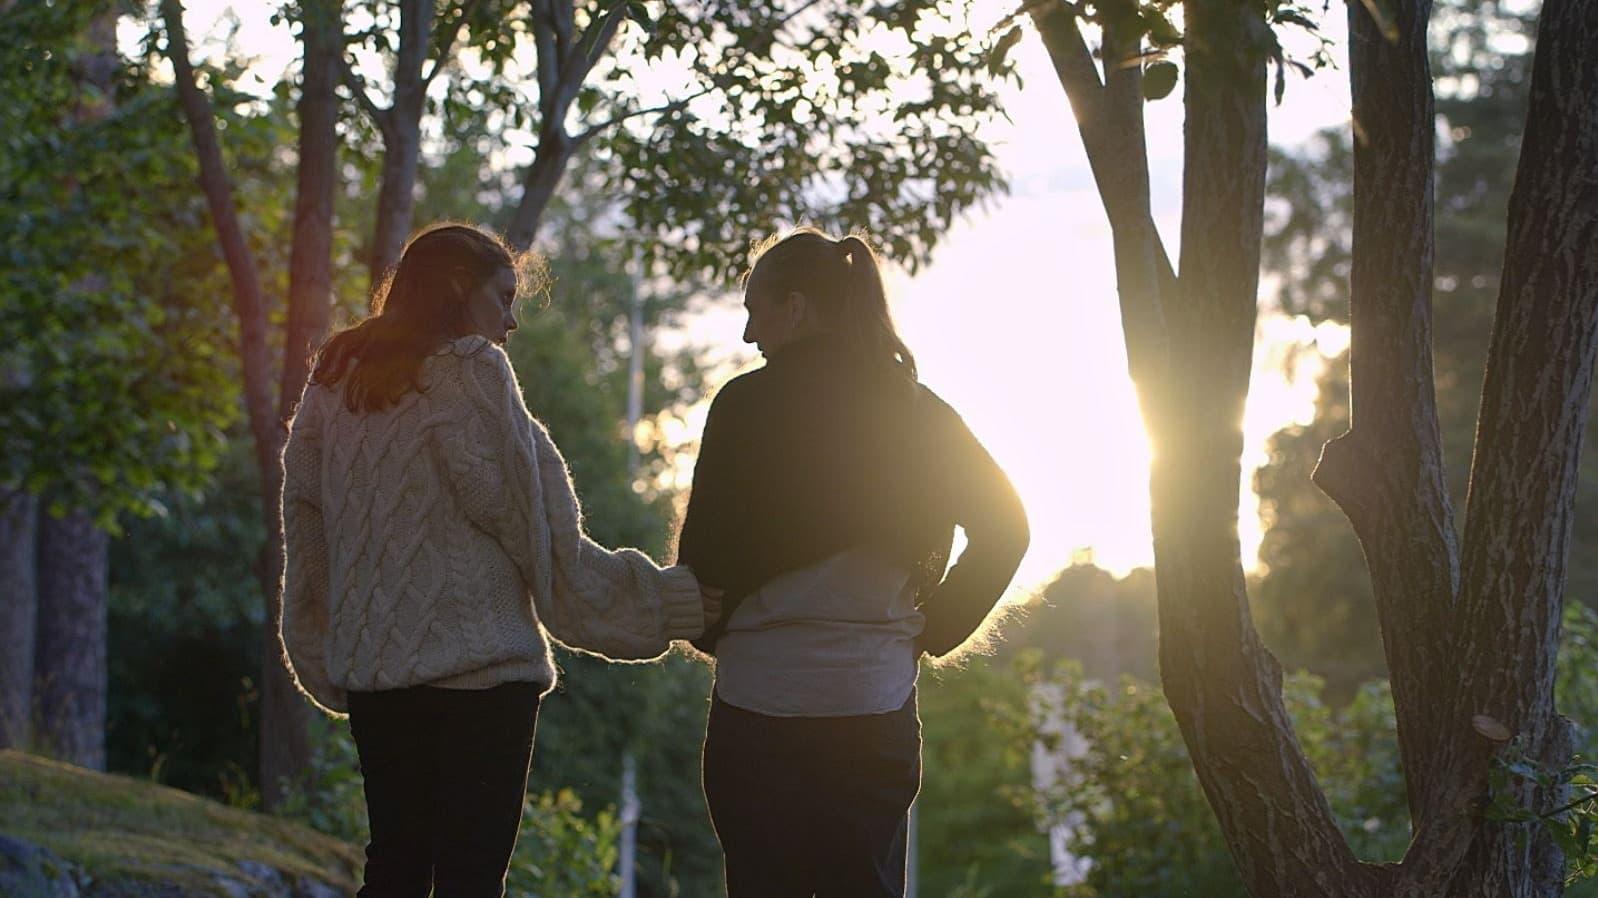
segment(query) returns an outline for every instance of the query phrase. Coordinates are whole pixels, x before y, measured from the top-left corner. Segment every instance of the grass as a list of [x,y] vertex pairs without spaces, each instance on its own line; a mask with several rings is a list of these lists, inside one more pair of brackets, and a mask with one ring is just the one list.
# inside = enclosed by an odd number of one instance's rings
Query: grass
[[199,796],[130,777],[99,773],[12,750],[0,750],[0,832],[38,844],[83,869],[98,882],[125,880],[137,895],[136,882],[173,883],[192,893],[227,895],[214,879],[217,874],[241,881],[248,878],[236,864],[251,860],[275,868],[291,881],[305,875],[350,894],[355,890],[362,862],[359,849],[293,822],[226,806]]

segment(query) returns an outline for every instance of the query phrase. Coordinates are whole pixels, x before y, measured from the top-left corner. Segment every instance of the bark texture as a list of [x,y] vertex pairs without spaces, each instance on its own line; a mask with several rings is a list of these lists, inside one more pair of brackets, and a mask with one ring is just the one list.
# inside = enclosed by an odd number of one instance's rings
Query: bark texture
[[1356,348],[1351,356],[1352,429],[1325,446],[1313,479],[1341,507],[1362,543],[1371,577],[1399,724],[1399,741],[1412,820],[1433,822],[1448,799],[1448,785],[1428,761],[1444,732],[1434,714],[1440,678],[1458,675],[1441,634],[1447,630],[1458,585],[1458,553],[1453,512],[1446,486],[1432,372],[1431,343],[1435,121],[1426,39],[1430,0],[1407,0],[1390,5],[1396,39],[1391,41],[1365,5],[1349,4],[1350,66],[1355,136],[1351,328]]
[[0,489],[0,748],[28,749],[32,745],[34,716],[33,673],[38,600],[36,570],[36,532],[38,501],[32,494],[20,489]]
[[[303,71],[298,105],[299,141],[295,222],[291,251],[284,347],[274,438],[280,447],[284,439],[282,423],[294,414],[306,381],[311,354],[327,333],[331,307],[333,206],[336,172],[338,101],[335,93],[344,38],[339,4],[327,0],[302,4]],[[282,553],[281,471],[275,452],[270,469],[260,472],[268,538],[258,566],[268,613],[263,631],[259,741],[261,790],[265,807],[274,808],[284,799],[285,788],[299,781],[311,763],[309,727],[313,710],[300,696],[283,661],[277,635],[281,618]]]
[[34,687],[39,714],[35,746],[62,760],[99,771],[105,768],[105,735],[107,675],[106,646],[106,607],[109,536],[95,525],[91,516],[81,510],[60,518],[42,514],[38,526],[38,605],[34,667]]
[[305,378],[309,347],[326,331],[330,296],[331,194],[335,176],[336,102],[331,102],[342,45],[337,4],[328,0],[305,4],[306,83],[300,107],[302,119],[301,164],[285,342],[285,361],[276,398],[273,394],[274,368],[267,347],[268,324],[256,265],[240,224],[208,97],[198,85],[190,60],[179,0],[162,0],[160,7],[180,101],[191,132],[200,171],[200,182],[231,278],[234,309],[239,322],[240,354],[247,410],[253,436],[267,539],[258,556],[257,568],[267,609],[260,718],[261,790],[268,809],[281,799],[283,785],[302,778],[311,761],[308,727],[310,710],[291,688],[275,638],[282,577],[280,456],[286,433],[283,422],[298,400]]
[[[1445,724],[1454,738],[1443,741],[1434,762],[1451,772],[1462,767],[1464,784],[1480,783],[1482,739],[1468,740],[1470,721],[1476,714],[1495,718],[1525,743],[1529,755],[1557,767],[1568,761],[1573,744],[1568,722],[1554,712],[1553,685],[1578,467],[1598,348],[1598,54],[1598,4],[1581,0],[1547,0],[1540,15],[1529,112],[1509,212],[1505,263],[1487,363],[1472,466],[1462,562],[1455,663],[1475,675],[1454,693]],[[1453,883],[1453,890],[1516,896],[1554,895],[1559,893],[1557,850],[1537,833],[1520,845],[1512,828],[1484,823]],[[1548,797],[1526,792],[1520,798],[1547,810]]]

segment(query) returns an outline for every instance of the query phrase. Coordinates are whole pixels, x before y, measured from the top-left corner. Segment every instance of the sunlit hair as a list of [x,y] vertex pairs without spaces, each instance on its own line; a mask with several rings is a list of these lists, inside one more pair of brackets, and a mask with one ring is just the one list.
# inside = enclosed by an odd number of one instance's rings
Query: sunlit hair
[[320,349],[310,381],[333,388],[343,380],[345,404],[353,412],[374,412],[391,406],[408,392],[426,389],[419,381],[423,360],[444,344],[467,333],[467,300],[483,283],[507,268],[516,274],[519,295],[544,290],[548,281],[546,264],[535,251],[518,252],[494,232],[468,223],[440,222],[418,231],[407,243],[396,266],[391,267],[373,292],[368,316],[330,337]]
[[745,275],[745,284],[755,283],[763,291],[773,291],[782,296],[795,291],[803,294],[816,310],[822,328],[842,335],[865,360],[879,363],[913,381],[918,377],[914,356],[899,335],[892,320],[876,253],[861,234],[852,234],[835,241],[817,228],[805,226],[757,243],[750,252],[751,268]]

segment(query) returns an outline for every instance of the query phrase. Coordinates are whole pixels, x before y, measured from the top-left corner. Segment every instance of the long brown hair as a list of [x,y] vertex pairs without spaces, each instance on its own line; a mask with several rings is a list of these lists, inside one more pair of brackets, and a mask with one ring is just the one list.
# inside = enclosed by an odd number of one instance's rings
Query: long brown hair
[[352,412],[375,412],[393,405],[409,391],[425,391],[419,380],[423,361],[448,341],[466,334],[466,300],[480,285],[506,267],[516,274],[519,292],[542,290],[548,282],[544,262],[534,251],[517,252],[496,233],[472,224],[442,221],[420,230],[408,241],[397,264],[389,270],[374,291],[368,316],[328,338],[320,350],[309,382],[334,387],[347,378],[344,390],[345,403]]
[[898,333],[890,311],[876,253],[862,234],[854,233],[835,241],[818,228],[803,226],[756,244],[751,253],[751,267],[744,277],[746,283],[759,273],[763,289],[773,289],[784,295],[791,291],[801,292],[816,309],[821,326],[844,337],[863,360],[888,368],[914,382],[918,375],[914,356]]

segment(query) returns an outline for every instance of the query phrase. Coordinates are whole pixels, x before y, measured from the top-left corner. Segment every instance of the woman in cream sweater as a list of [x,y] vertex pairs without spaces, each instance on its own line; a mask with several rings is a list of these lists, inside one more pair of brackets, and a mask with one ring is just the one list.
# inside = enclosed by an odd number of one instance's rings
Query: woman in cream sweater
[[373,314],[325,342],[293,421],[284,454],[285,581],[280,632],[284,655],[300,689],[325,712],[349,717],[365,783],[371,833],[361,898],[400,896],[500,896],[520,817],[539,703],[556,681],[545,632],[566,645],[617,659],[649,659],[702,632],[705,610],[696,580],[685,567],[662,569],[637,549],[608,550],[587,538],[566,463],[543,427],[528,413],[503,344],[516,323],[511,312],[528,265],[498,237],[472,226],[444,223],[416,234],[373,301]]

